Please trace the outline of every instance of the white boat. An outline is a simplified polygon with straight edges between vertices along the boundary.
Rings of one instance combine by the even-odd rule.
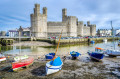
[[[114,50],[110,49],[112,50],[106,50],[105,53],[106,54],[110,56],[120,56],[120,51],[118,50]]]
[[[58,43],[55,53],[55,55],[52,61],[51,61],[47,63],[46,64],[46,75],[47,75],[60,71],[62,68],[63,63],[60,58],[61,57],[57,57],[56,59],[56,55],[59,45],[62,33],[62,30],[61,33]]]
[[[107,42],[107,39],[103,39],[103,42]]]
[[[120,41],[119,39],[118,46],[120,46]]]
[[[27,59],[29,57],[26,55],[22,56],[18,56],[14,58],[15,61],[24,60],[22,59]]]
[[[61,57],[57,57],[56,60],[55,58],[53,62],[53,60],[47,63],[46,64],[46,75],[52,74],[61,70],[63,63],[60,58]]]
[[[119,56],[120,56],[120,51],[115,49],[115,45],[114,40],[116,39],[113,39],[114,47],[113,51],[112,49],[108,49],[105,51],[105,55],[106,54],[110,56],[116,56],[114,57]],[[113,31],[112,21],[111,21],[112,33],[113,38],[114,38]]]

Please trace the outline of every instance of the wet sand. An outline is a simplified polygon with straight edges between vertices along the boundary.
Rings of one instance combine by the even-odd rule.
[[[11,63],[13,60],[11,56],[7,61],[0,63],[0,79],[120,79],[120,57],[115,58],[111,58],[107,56],[101,61],[103,62],[100,62],[94,61],[89,58],[89,56],[84,57],[80,56],[76,60],[72,60],[70,55],[69,55],[65,57],[63,56],[61,56],[62,62],[63,60],[63,65],[62,70],[54,74],[53,74],[46,76],[45,75],[46,71],[45,73],[45,65],[47,61],[43,57],[39,59],[35,59],[34,63],[29,68],[20,70],[21,71],[16,72],[12,72],[11,67]],[[35,58],[37,58],[36,56]]]
[[[36,41],[23,41],[19,43],[18,42],[13,44],[13,45],[10,46],[54,46],[51,44],[46,42]]]

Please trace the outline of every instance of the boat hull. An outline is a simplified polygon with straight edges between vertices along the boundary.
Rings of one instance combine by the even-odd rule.
[[[49,75],[57,72],[61,70],[62,68],[63,63],[59,66],[54,66],[50,65],[50,62],[46,63],[46,75]]]
[[[1,57],[0,60],[0,62],[3,61],[7,60],[6,59],[6,57]]]
[[[108,50],[104,53],[112,57],[120,56],[120,51],[118,50]]]
[[[54,58],[55,54],[56,53],[50,53],[46,55],[45,56],[46,60],[52,60]]]
[[[95,53],[87,52],[91,59],[93,59],[98,61],[102,61],[102,60],[104,56],[103,54],[99,53]]]
[[[13,61],[12,66],[13,71],[16,71],[24,67],[28,67],[29,66],[33,63],[34,59],[31,57],[29,57],[29,58],[17,61],[18,62],[14,62]]]

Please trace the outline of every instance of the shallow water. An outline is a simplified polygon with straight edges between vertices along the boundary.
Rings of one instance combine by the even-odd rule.
[[[94,50],[96,46],[97,47],[100,47],[104,49],[113,49],[113,42],[108,42],[106,43],[98,43],[96,44],[74,45],[60,46],[58,50],[57,55],[60,56],[63,61],[63,66],[61,71],[57,73],[47,76],[45,76],[45,65],[47,61],[45,61],[44,56],[46,54],[50,52],[55,52],[56,48],[57,47],[36,47],[38,46],[24,47],[23,46],[19,47],[14,46],[12,47],[2,47],[2,50],[3,54],[16,55],[14,54],[21,55],[25,55],[25,54],[33,56],[39,56],[42,58],[38,60],[36,59],[33,65],[29,68],[16,73],[12,72],[4,71],[1,72],[0,70],[0,78],[9,79],[39,79],[43,78],[48,79],[55,79],[53,78],[62,79],[97,79],[119,79],[120,77],[120,55],[119,57],[111,58],[107,56],[106,55],[102,61],[103,62],[97,62],[90,59],[87,53],[88,50]],[[81,53],[81,56],[77,57],[79,58],[75,60],[72,60],[70,55],[69,52],[74,50]],[[9,59],[9,60],[5,62],[0,65],[0,69],[4,67],[5,66],[9,66],[11,62],[11,59]],[[117,45],[118,42],[116,40],[115,44],[115,48],[118,50],[120,50],[120,47],[118,46]],[[66,59],[64,60],[63,56],[66,56]],[[6,50],[4,49],[9,48]],[[24,77],[21,77],[22,76]]]

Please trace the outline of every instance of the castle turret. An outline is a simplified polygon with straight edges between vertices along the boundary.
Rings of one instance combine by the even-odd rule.
[[[87,26],[90,26],[90,21],[87,21]]]
[[[45,7],[43,7],[43,13],[46,17],[47,15],[47,8]]]
[[[39,38],[46,38],[47,36],[47,8],[43,8],[43,14],[40,14],[40,4],[35,4],[34,13],[35,14],[31,14],[30,18],[31,16],[31,31],[32,37]]]
[[[67,9],[65,8],[63,9],[62,10],[62,22],[66,22],[67,20]]]
[[[35,4],[34,13],[36,15],[40,14],[40,4]]]

